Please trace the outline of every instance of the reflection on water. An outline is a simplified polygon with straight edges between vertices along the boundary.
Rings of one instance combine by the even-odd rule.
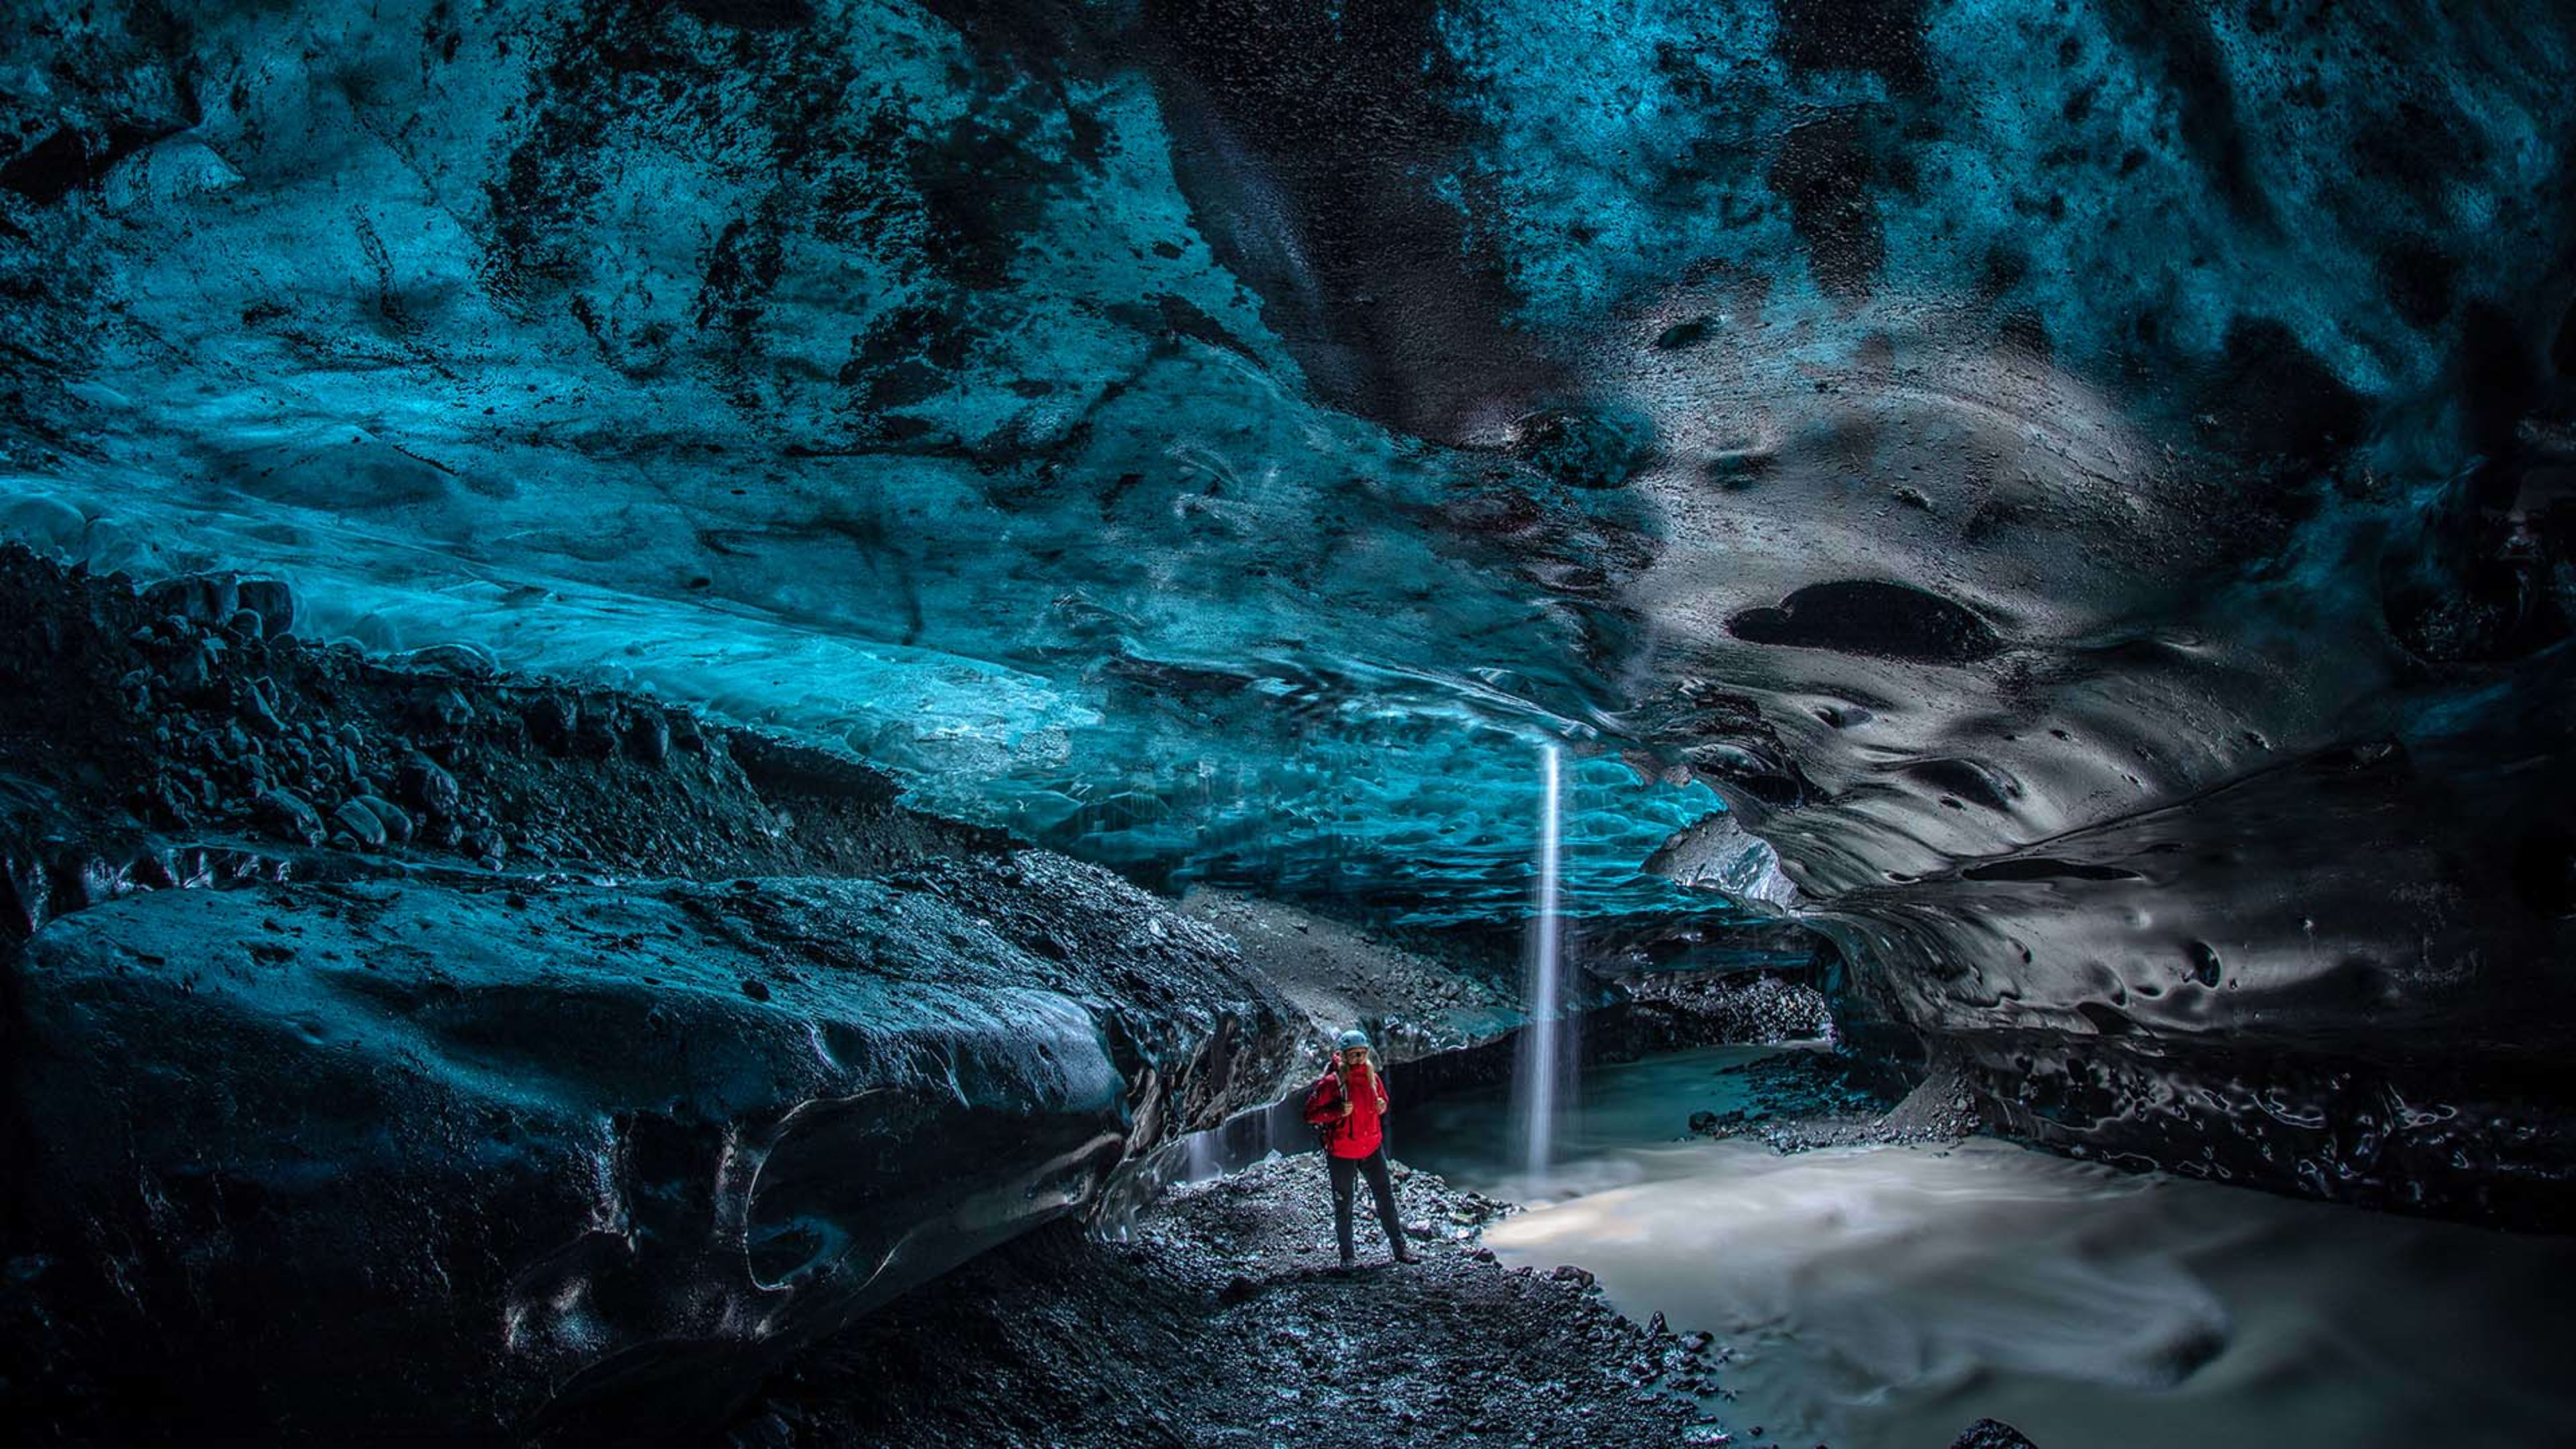
[[[1642,1061],[1586,1069],[1581,1078],[1579,1108],[1558,1123],[1557,1163],[1543,1181],[1533,1181],[1503,1136],[1510,1130],[1502,1088],[1452,1094],[1400,1109],[1387,1123],[1390,1153],[1408,1163],[1515,1202],[1534,1203],[1591,1193],[1638,1180],[1642,1169],[1622,1149],[1685,1140],[1687,1120],[1696,1111],[1728,1112],[1751,1105],[1743,1077],[1726,1075],[1728,1069],[1789,1052],[1822,1049],[1820,1043],[1790,1046],[1729,1046],[1669,1054]]]
[[[1763,1424],[1766,1441],[1847,1449],[1926,1449],[1983,1414],[2014,1422],[2046,1449],[2303,1449],[2307,1446],[2543,1446],[2576,1442],[2576,1338],[2566,1305],[2576,1300],[2576,1240],[2522,1237],[2378,1215],[2190,1181],[2132,1176],[1985,1141],[1954,1148],[1852,1148],[1782,1157],[1757,1144],[1673,1142],[1692,1110],[1726,1110],[1731,1081],[1715,1071],[1758,1052],[1694,1053],[1602,1071],[1589,1079],[1555,1187],[1579,1190],[1493,1227],[1485,1238],[1510,1264],[1584,1264],[1625,1312],[1715,1330],[1736,1352],[1718,1376],[1739,1398],[1716,1409],[1738,1429]],[[1510,1152],[1496,1102],[1454,1099],[1422,1108],[1401,1154],[1466,1186],[1508,1194]]]

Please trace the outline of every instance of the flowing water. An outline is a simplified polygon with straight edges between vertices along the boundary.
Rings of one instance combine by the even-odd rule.
[[[1835,1149],[1783,1157],[1756,1143],[1676,1141],[1691,1111],[1745,1106],[1739,1080],[1717,1074],[1764,1049],[1721,1049],[1602,1069],[1587,1077],[1541,1204],[1488,1230],[1485,1241],[1513,1265],[1583,1264],[1632,1318],[1663,1311],[1678,1329],[1709,1328],[1734,1351],[1717,1376],[1738,1398],[1711,1404],[1738,1440],[1852,1449],[1930,1449],[1986,1414],[2014,1423],[2045,1449],[2352,1449],[2576,1445],[2575,1240],[2519,1236],[2387,1216],[2180,1179],[2134,1176],[2001,1144]],[[1506,1195],[1530,1190],[1493,1097],[1459,1096],[1420,1106],[1397,1145],[1401,1157],[1465,1185]]]

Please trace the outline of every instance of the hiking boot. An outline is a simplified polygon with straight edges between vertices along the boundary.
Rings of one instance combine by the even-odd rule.
[[[1414,1264],[1422,1261],[1421,1257],[1407,1247],[1400,1244],[1393,1249],[1392,1261],[1402,1264]]]

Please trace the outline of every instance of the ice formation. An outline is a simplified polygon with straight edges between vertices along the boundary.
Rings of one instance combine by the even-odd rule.
[[[2576,940],[2576,645],[2576,19],[2559,3],[1780,0],[1322,4],[1300,0],[83,3],[31,0],[0,13],[0,537],[140,583],[219,570],[270,581],[270,634],[487,682],[558,677],[649,737],[662,710],[886,772],[917,815],[994,831],[966,855],[1042,846],[1163,892],[1216,886],[1414,929],[1516,928],[1531,896],[1537,748],[1565,751],[1562,903],[1577,938],[1648,941],[1689,922],[1791,921],[1831,941],[1846,1022],[1961,1073],[1999,1126],[2055,1146],[2293,1191],[2498,1222],[2570,1221]],[[775,763],[689,829],[610,831],[590,794],[567,821],[432,814],[457,868],[602,866],[632,877],[861,868],[792,817]],[[294,775],[247,768],[214,719],[164,740],[234,762],[154,776],[133,807],[172,828],[362,835],[409,744],[298,742]],[[9,888],[25,928],[172,867],[145,847],[64,855],[72,773],[7,796]],[[144,691],[259,691],[240,661],[172,662],[227,625],[186,610],[115,658]],[[478,751],[549,743],[508,682],[461,694]],[[15,661],[42,695],[60,618],[13,612]],[[61,618],[125,617],[77,584]],[[288,809],[302,778],[358,793]],[[661,757],[612,732],[599,758]]]

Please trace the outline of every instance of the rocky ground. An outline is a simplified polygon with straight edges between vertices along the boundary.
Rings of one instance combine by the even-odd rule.
[[[798,1362],[730,1432],[733,1449],[807,1449],[936,1444],[1124,1449],[1481,1444],[1567,1446],[1781,1446],[1732,1413],[1725,1390],[1726,1346],[1686,1325],[1637,1324],[1609,1306],[1580,1266],[1507,1269],[1477,1243],[1484,1227],[1515,1208],[1398,1165],[1398,1196],[1422,1263],[1393,1264],[1364,1220],[1360,1268],[1337,1268],[1322,1160],[1309,1152],[1167,1192],[1119,1243],[1094,1242],[1069,1222],[1032,1234],[917,1293]],[[1957,1449],[2032,1449],[2006,1425],[1982,1420],[1960,1436]]]
[[[1670,971],[1633,974],[1618,981],[1628,1001],[1645,1004],[1644,1009],[1663,1021],[1694,1023],[1688,1030],[1702,1041],[1740,1043],[1830,1040],[1837,1035],[1829,1003],[1813,986],[1768,972],[1750,975]]]
[[[391,660],[297,638],[297,601],[278,581],[209,574],[145,583],[69,569],[14,546],[0,549],[0,669],[32,686],[0,693],[0,934],[25,935],[53,916],[137,889],[196,883],[190,873],[314,875],[426,867],[709,879],[743,875],[870,875],[933,855],[996,852],[1001,838],[903,808],[892,779],[857,762],[714,721],[645,696],[545,679],[499,677],[473,652],[438,648]]]
[[[1172,1189],[1124,1243],[1094,1243],[1069,1226],[1032,1235],[907,1299],[800,1364],[734,1432],[738,1446],[983,1444],[997,1446],[1304,1446],[1466,1443],[1631,1446],[1726,1442],[1689,1393],[1713,1385],[1711,1340],[1634,1323],[1607,1306],[1579,1268],[1548,1275],[1502,1269],[1475,1237],[1508,1207],[1399,1166],[1399,1200],[1423,1262],[1391,1264],[1372,1226],[1360,1228],[1363,1267],[1337,1268],[1322,1159],[1311,1153],[1266,1163],[1224,1179]]]
[[[1511,959],[1507,953],[1433,955],[1412,948],[1386,934],[1307,910],[1230,891],[1199,889],[1183,898],[1180,913],[1214,927],[1235,939],[1247,964],[1313,1023],[1319,1041],[1353,1024],[1365,1024],[1388,1060],[1401,1060],[1452,1050],[1508,1029],[1521,1019],[1518,983],[1495,980],[1494,963]]]
[[[1691,1325],[1637,1324],[1606,1304],[1581,1266],[1507,1269],[1478,1244],[1485,1227],[1519,1208],[1398,1164],[1398,1194],[1420,1265],[1389,1262],[1362,1199],[1359,1268],[1338,1268],[1321,1159],[1311,1152],[1273,1159],[1223,1177],[1169,1188],[1130,1217],[1118,1241],[1097,1241],[1069,1222],[1028,1236],[919,1292],[798,1362],[730,1433],[735,1449],[964,1443],[1007,1447],[1456,1444],[1782,1446],[1733,1413],[1725,1383],[1726,1345]],[[1750,1077],[1755,1107],[1692,1127],[1700,1136],[1757,1136],[1783,1152],[1830,1145],[1960,1139],[1979,1128],[1970,1093],[1945,1069],[1915,1083],[1842,1053],[1798,1052],[1733,1069]],[[1637,1000],[1665,1010],[1699,1009],[1699,1031],[1769,1027],[1788,1038],[1808,1003],[1804,988],[1765,977],[1652,987]],[[1984,1419],[1964,1430],[1951,1449],[2036,1449],[2012,1426]]]
[[[1585,1013],[1579,1049],[1585,1064],[1630,1061],[1657,1054],[1719,1044],[1802,1042],[1833,1039],[1835,1030],[1827,1001],[1813,985],[1768,973],[1700,976],[1692,973],[1653,972],[1626,975],[1600,985],[1598,1000]],[[1507,1035],[1476,1046],[1410,1061],[1397,1058],[1389,1075],[1410,1101],[1504,1079],[1514,1070],[1516,1041]],[[1896,1095],[1906,1089],[1899,1076]]]
[[[1830,1146],[1958,1140],[1981,1129],[1975,1096],[1952,1070],[1938,1069],[1917,1081],[1881,1060],[1839,1051],[1790,1053],[1726,1069],[1723,1075],[1742,1077],[1752,1099],[1750,1106],[1722,1113],[1699,1111],[1686,1123],[1691,1134],[1711,1138],[1756,1137],[1783,1152]]]

